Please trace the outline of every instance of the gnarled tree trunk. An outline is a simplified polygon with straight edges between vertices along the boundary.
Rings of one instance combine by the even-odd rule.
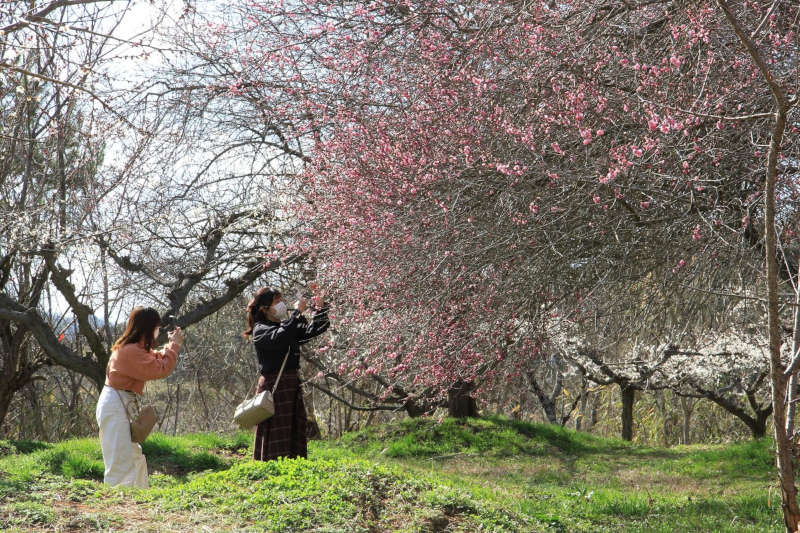
[[[478,413],[476,401],[471,395],[474,389],[474,384],[471,382],[458,381],[452,385],[448,391],[448,416],[458,418],[477,417]]]
[[[622,404],[622,439],[628,441],[632,441],[633,435],[633,410],[635,399],[635,390],[633,387],[621,385],[620,387]]]

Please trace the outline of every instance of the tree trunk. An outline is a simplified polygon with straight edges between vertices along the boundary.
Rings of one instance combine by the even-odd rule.
[[[622,439],[628,441],[632,441],[633,435],[633,409],[635,398],[635,389],[628,386],[621,386],[622,412]]]
[[[800,511],[797,500],[797,489],[794,474],[794,463],[792,453],[792,444],[785,431],[787,419],[784,398],[786,391],[786,383],[781,373],[777,376],[778,372],[773,372],[772,386],[773,396],[775,433],[778,476],[782,498],[782,506],[786,532],[795,533],[800,525]],[[783,370],[779,365],[778,370]]]
[[[767,422],[769,414],[764,415],[763,413],[759,413],[755,419],[748,425],[751,431],[752,437],[755,439],[760,439],[766,437],[767,427]]]
[[[555,403],[551,401],[548,397],[546,400],[541,402],[542,407],[544,412],[547,419],[550,424],[559,424],[559,419],[556,412],[556,408]]]
[[[662,447],[669,447],[669,434],[671,433],[669,409],[667,404],[667,400],[663,390],[659,390],[654,393],[655,402],[661,419],[662,431]]]
[[[590,411],[589,426],[586,431],[592,431],[597,424],[599,420],[599,406],[600,400],[598,391],[592,394],[592,402]]]
[[[343,406],[344,412],[344,422],[345,432],[348,432],[352,430],[352,421],[353,409],[346,405]],[[355,395],[351,390],[350,395],[350,403],[352,404],[355,400]]]
[[[562,374],[556,368],[556,379],[551,393],[546,393],[540,385],[533,372],[529,373],[528,378],[532,388],[548,421],[550,424],[563,425],[566,423],[568,416],[562,419],[558,416],[557,409],[557,398],[560,396],[563,389],[562,382]]]
[[[423,416],[426,412],[424,405],[420,405],[413,400],[409,399],[403,405],[404,408],[409,417],[414,418]]]
[[[328,415],[327,424],[327,437],[331,438],[332,434],[333,424],[333,414],[334,410],[333,397],[329,395],[328,399],[329,399]],[[326,387],[330,388],[328,377],[325,378],[326,384],[325,382]]]
[[[767,297],[767,326],[777,465],[778,478],[781,490],[784,524],[787,532],[794,533],[800,524],[800,510],[798,506],[792,443],[794,423],[793,390],[787,399],[787,385],[793,372],[784,366],[781,356],[781,330],[779,309],[776,228],[775,224],[777,167],[785,132],[790,104],[782,87],[775,79],[756,45],[731,10],[726,0],[716,0],[726,18],[761,74],[764,81],[772,93],[775,103],[775,115],[767,158],[764,189],[764,248]],[[793,336],[795,348],[798,343],[798,322],[796,313]],[[800,292],[795,287],[796,295],[800,299]]]
[[[179,381],[176,386],[176,404],[174,417],[173,422],[173,429],[172,434],[175,435],[177,434],[179,414],[180,414],[180,399],[181,385]]]
[[[740,405],[727,396],[719,394],[712,390],[701,390],[704,397],[712,401],[741,420],[750,430],[755,439],[765,436],[766,428],[766,423],[774,408],[770,402],[766,408],[762,408],[756,401],[750,401],[750,406],[753,412],[752,416]]]
[[[795,533],[800,526],[800,510],[798,506],[791,438],[786,432],[787,424],[794,424],[787,416],[786,394],[788,377],[783,374],[785,370],[781,357],[781,336],[778,297],[778,276],[775,216],[775,186],[777,178],[777,160],[786,123],[787,108],[780,102],[769,150],[765,191],[765,258],[767,278],[767,305],[770,366],[778,477],[781,489],[784,521],[787,532]]]
[[[781,489],[784,521],[787,532],[795,533],[800,527],[800,510],[798,506],[791,438],[786,432],[787,425],[793,425],[793,420],[788,420],[786,398],[788,377],[784,373],[785,369],[781,357],[781,336],[778,300],[778,276],[775,216],[775,186],[777,178],[777,160],[786,123],[787,107],[779,105],[769,151],[765,192],[765,257],[767,277],[767,306],[770,367],[778,476]]]
[[[8,384],[4,383],[3,386],[0,386],[0,428],[2,428],[3,422],[8,412],[10,404],[14,395],[15,391],[13,387],[8,386]]]
[[[49,440],[42,415],[44,410],[40,407],[39,399],[42,393],[38,391],[36,382],[32,382],[24,389],[28,399],[29,406],[31,410],[30,418],[25,417],[26,422],[26,426],[30,425],[33,431],[31,435],[34,439],[46,441]]]
[[[304,387],[303,390],[304,403],[307,415],[306,436],[308,440],[318,440],[322,438],[321,431],[316,417],[316,413],[314,399],[315,396],[313,387]]]
[[[582,427],[582,423],[586,414],[587,403],[588,397],[590,393],[585,390],[585,381],[584,384],[584,390],[581,396],[579,408],[579,413],[575,420],[575,431],[581,431]]]
[[[318,440],[322,439],[322,435],[319,423],[316,416],[315,399],[315,387],[305,385],[300,387],[303,395],[303,401],[306,411],[307,420],[306,431],[306,436],[307,440]],[[301,360],[301,376],[306,376],[313,375],[315,371],[307,356],[307,352],[303,348]],[[305,378],[303,382],[307,381]]]
[[[474,398],[470,395],[474,388],[474,384],[470,382],[458,381],[448,390],[448,416],[457,418],[476,417],[478,416],[477,404]]]
[[[33,375],[39,366],[29,364],[28,353],[25,349],[7,342],[3,342],[4,346],[0,346],[0,368],[2,372],[0,376],[0,427],[1,429],[15,394],[32,381]]]
[[[687,397],[681,397],[680,400],[683,414],[682,427],[682,444],[686,445],[690,444],[690,437],[691,417],[694,407],[693,403]]]

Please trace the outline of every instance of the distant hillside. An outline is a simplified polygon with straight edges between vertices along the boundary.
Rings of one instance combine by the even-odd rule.
[[[54,330],[57,334],[61,334],[63,332],[66,339],[73,339],[77,337],[79,333],[79,326],[77,320],[73,321],[73,317],[67,316],[65,320],[63,317],[52,314],[44,318],[52,325],[58,323]],[[94,315],[89,315],[89,323],[94,329],[99,330],[105,326],[105,321],[101,318]]]

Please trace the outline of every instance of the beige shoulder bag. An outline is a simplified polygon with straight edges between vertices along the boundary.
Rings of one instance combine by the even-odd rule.
[[[151,432],[157,420],[157,416],[154,407],[150,405],[140,408],[136,393],[132,393],[138,412],[136,418],[132,420],[127,406],[118,391],[115,389],[122,403],[129,421],[131,437],[132,442],[143,443]]]
[[[275,411],[274,406],[273,396],[280,380],[286,363],[291,350],[291,345],[285,357],[274,385],[272,391],[266,390],[240,403],[235,410],[233,421],[242,429],[246,429],[255,426],[273,416]]]

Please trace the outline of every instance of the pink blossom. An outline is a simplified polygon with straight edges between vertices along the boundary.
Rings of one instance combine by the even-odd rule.
[[[550,236],[573,230],[543,223],[586,204],[585,180],[588,175],[612,186],[588,194],[594,208],[586,225],[599,235],[609,236],[614,225],[630,216],[617,200],[640,205],[639,217],[658,225],[655,211],[679,212],[683,196],[695,192],[696,205],[706,208],[709,194],[697,194],[707,181],[674,180],[675,174],[694,172],[710,183],[726,174],[717,168],[754,149],[744,140],[751,123],[724,121],[731,136],[706,128],[707,117],[747,113],[748,103],[762,97],[752,62],[739,51],[702,46],[710,36],[731,37],[711,3],[672,11],[664,27],[655,30],[666,46],[634,45],[615,39],[598,49],[566,15],[578,1],[550,11],[544,3],[533,3],[531,13],[471,34],[457,29],[511,10],[506,2],[471,2],[468,20],[458,10],[441,17],[443,2],[409,3],[412,12],[427,13],[424,25],[415,17],[388,17],[384,3],[312,2],[283,3],[297,20],[285,26],[296,28],[271,59],[240,61],[249,77],[280,82],[264,107],[308,139],[310,161],[301,186],[310,201],[302,216],[313,237],[291,252],[283,248],[276,259],[314,251],[314,264],[325,266],[320,275],[342,301],[342,339],[359,347],[358,353],[329,350],[326,355],[343,371],[382,375],[408,390],[436,390],[458,375],[467,377],[496,359],[497,345],[468,321],[521,316],[497,308],[497,302],[519,303],[521,297],[507,289],[504,280],[531,275],[530,264],[549,246],[557,255],[568,240],[552,241]],[[669,244],[679,259],[710,237],[701,232],[697,211],[687,213],[689,239]],[[499,321],[497,340],[520,339],[524,354],[545,353],[533,332],[512,332]],[[661,17],[657,5],[617,16],[633,29]],[[774,55],[770,43],[786,34],[766,27],[758,40],[768,58],[787,58],[791,43]],[[480,376],[488,387],[520,370],[511,347],[498,377]],[[494,219],[510,230],[501,248],[485,254]],[[408,327],[409,320],[426,313],[442,318],[420,332]],[[419,304],[419,295],[441,290],[453,297]],[[679,272],[689,261],[669,259],[663,269]],[[566,317],[576,322],[593,300],[580,293],[584,308]],[[549,303],[555,296],[542,293],[531,296]],[[252,53],[257,55],[264,44],[252,39]],[[307,28],[322,28],[326,35],[308,35]],[[601,31],[611,29],[605,21],[595,20]],[[710,217],[718,223],[726,205]],[[475,60],[460,60],[465,49]],[[392,38],[384,40],[390,20]],[[273,19],[257,16],[253,24]]]

